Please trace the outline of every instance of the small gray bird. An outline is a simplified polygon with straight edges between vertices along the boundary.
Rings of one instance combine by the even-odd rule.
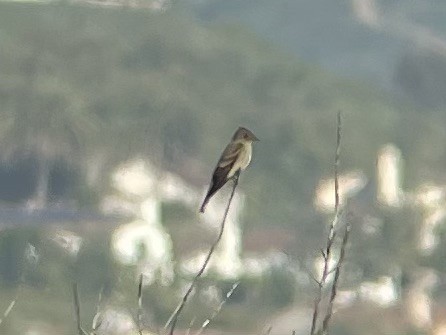
[[[208,191],[200,208],[200,212],[204,213],[207,204],[210,199],[220,188],[224,186],[227,181],[232,178],[237,178],[241,170],[243,170],[250,164],[252,153],[252,143],[259,140],[251,131],[243,127],[239,127],[233,136],[231,141],[224,150],[213,173],[212,179]]]

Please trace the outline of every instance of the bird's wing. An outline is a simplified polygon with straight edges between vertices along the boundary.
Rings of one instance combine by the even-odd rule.
[[[240,153],[243,147],[243,143],[230,143],[224,150],[216,167],[213,174],[212,183],[214,187],[219,188],[223,186],[226,182],[228,174],[232,168]]]
[[[228,179],[228,175],[237,159],[243,147],[243,143],[235,143],[231,142],[225,149],[222,154],[213,173],[212,179],[206,196],[200,209],[201,212],[204,212],[206,204],[209,200],[220,188],[224,186]]]
[[[228,166],[232,166],[236,160],[240,153],[243,147],[243,144],[239,142],[232,142],[227,145],[221,156],[217,165],[217,167],[224,168]]]

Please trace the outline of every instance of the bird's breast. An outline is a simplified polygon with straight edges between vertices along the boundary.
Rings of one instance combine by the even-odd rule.
[[[233,166],[228,174],[228,178],[231,178],[235,173],[237,171],[240,169],[243,170],[248,166],[251,160],[252,152],[252,146],[249,142],[248,144],[244,144],[243,148],[241,149],[239,154]]]
[[[241,155],[243,157],[240,157],[241,162],[240,163],[240,167],[242,170],[246,168],[249,164],[251,160],[252,154],[252,146],[249,142],[249,144],[245,144],[243,152]]]

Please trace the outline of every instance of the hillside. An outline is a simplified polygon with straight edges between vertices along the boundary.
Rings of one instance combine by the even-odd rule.
[[[71,169],[80,169],[83,179],[93,164],[101,164],[103,171],[126,158],[136,154],[148,155],[171,170],[192,168],[189,159],[202,162],[202,169],[182,173],[198,176],[198,181],[204,185],[208,182],[208,175],[224,144],[239,124],[252,128],[262,141],[256,146],[252,168],[242,177],[242,186],[248,194],[247,224],[309,224],[314,218],[311,204],[314,188],[320,178],[330,173],[334,142],[334,114],[340,108],[345,116],[345,147],[343,151],[343,166],[373,173],[375,154],[380,146],[390,141],[395,142],[408,157],[409,178],[424,176],[439,177],[445,153],[426,151],[416,136],[429,133],[433,142],[441,138],[442,134],[428,128],[438,119],[421,118],[409,106],[399,106],[383,93],[369,86],[342,79],[296,60],[288,54],[278,51],[265,41],[238,26],[203,26],[169,11],[161,14],[148,11],[119,10],[59,5],[39,6],[12,4],[0,4],[0,31],[5,47],[1,49],[0,84],[3,117],[11,119],[3,131],[4,141],[3,156],[8,158],[8,151],[20,158],[41,152],[41,143],[48,143],[45,155],[51,165],[64,160]],[[407,132],[416,125],[416,134]]]
[[[332,2],[322,0],[306,1],[281,0],[275,1],[221,1],[209,0],[203,1],[187,0],[182,4],[195,16],[206,22],[223,22],[238,23],[246,26],[282,48],[290,51],[305,60],[316,64],[339,75],[367,81],[410,99],[427,107],[437,106],[440,102],[444,107],[444,100],[433,93],[440,84],[443,92],[445,87],[441,74],[446,60],[445,46],[446,42],[444,37],[446,30],[445,20],[446,8],[444,1],[439,0],[426,2],[422,0],[411,1],[399,0],[390,1],[376,0],[355,0]],[[416,66],[418,77],[414,75],[408,78],[400,78],[401,66],[407,71]],[[422,88],[412,89],[405,82],[416,84]],[[431,82],[436,83],[427,88],[423,87]],[[406,66],[408,57],[412,60],[411,64]],[[426,79],[419,77],[421,72]]]

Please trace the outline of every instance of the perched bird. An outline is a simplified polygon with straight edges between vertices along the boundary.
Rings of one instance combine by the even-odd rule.
[[[207,204],[210,199],[220,188],[224,186],[227,181],[232,178],[237,178],[241,170],[243,170],[250,164],[252,153],[252,142],[259,140],[251,131],[243,127],[239,127],[233,136],[231,141],[224,150],[213,173],[212,179],[208,191],[200,208],[200,212],[204,212]]]

